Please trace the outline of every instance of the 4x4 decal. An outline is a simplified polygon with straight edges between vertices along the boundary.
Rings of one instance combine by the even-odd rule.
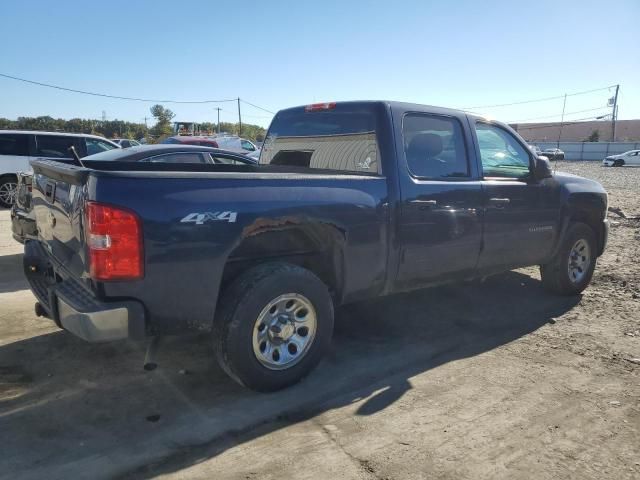
[[[237,216],[237,212],[227,211],[222,212],[217,212],[191,213],[184,217],[180,222],[183,223],[194,223],[198,225],[204,224],[205,222],[212,221],[226,221],[232,223],[236,222]]]

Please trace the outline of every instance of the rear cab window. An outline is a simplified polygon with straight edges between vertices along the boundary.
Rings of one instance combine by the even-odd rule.
[[[259,164],[280,165],[373,174],[379,174],[379,148],[376,133],[376,113],[374,104],[324,104],[320,107],[315,106],[301,107],[280,111],[272,122],[264,142]]]

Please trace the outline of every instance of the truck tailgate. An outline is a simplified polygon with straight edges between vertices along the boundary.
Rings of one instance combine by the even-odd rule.
[[[48,161],[38,161],[33,163],[34,173],[32,199],[39,240],[54,258],[64,265],[71,275],[77,278],[85,277],[87,273],[86,251],[84,247],[83,218],[83,212],[85,184],[88,178],[87,171],[74,166]]]

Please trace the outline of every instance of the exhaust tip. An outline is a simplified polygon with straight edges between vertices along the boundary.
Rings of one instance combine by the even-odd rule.
[[[46,311],[42,305],[38,302],[36,302],[34,308],[36,317],[48,317],[48,315]]]
[[[144,363],[143,368],[146,371],[152,371],[156,369],[158,365],[154,362],[147,362],[149,363]]]

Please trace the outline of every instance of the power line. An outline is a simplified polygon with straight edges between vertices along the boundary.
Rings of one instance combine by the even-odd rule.
[[[134,101],[162,103],[187,104],[198,104],[215,103],[232,102],[238,99],[207,100],[189,101],[150,99],[131,97],[118,96],[74,89],[35,81],[0,73],[0,77],[6,78],[22,82],[69,92],[114,99]]]
[[[561,116],[560,114],[556,114],[552,115],[549,115],[530,118],[522,120],[506,122],[511,124],[516,123],[522,123],[527,122],[533,120],[553,118]],[[600,107],[596,108],[588,109],[578,111],[570,112],[565,113],[565,115],[570,115],[574,114],[581,113],[596,111],[611,108],[609,107]]]
[[[267,109],[254,104],[245,100],[241,99],[241,102],[245,103],[253,107],[264,111],[273,115],[276,113]]]
[[[552,122],[544,124],[534,124],[530,126],[522,125],[518,125],[517,132],[524,131],[535,130],[543,128],[553,128],[559,126],[560,122]],[[577,119],[570,121],[564,123],[565,126],[570,125],[592,121],[599,120],[599,117],[587,117],[583,118]]]
[[[464,107],[460,110],[472,110],[488,108],[494,108],[526,104],[547,101],[565,98],[565,94],[557,96],[516,102],[502,104],[488,105],[469,107]],[[605,90],[610,89],[617,85],[612,85],[610,86],[568,94],[566,94],[567,97],[581,95]]]

